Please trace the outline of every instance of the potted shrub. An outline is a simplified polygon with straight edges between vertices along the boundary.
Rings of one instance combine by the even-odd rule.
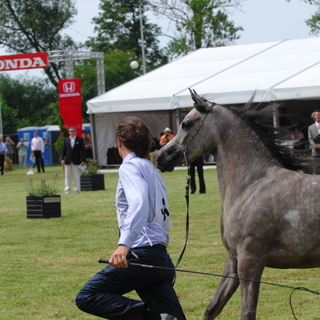
[[[47,183],[45,179],[41,179],[40,184],[37,185],[33,178],[30,178],[29,182],[28,195],[26,198],[27,212],[27,218],[54,218],[61,217],[61,197],[58,193],[58,190],[55,185],[57,174],[55,177],[54,183],[52,184]]]
[[[99,173],[98,171],[100,168],[98,164],[97,160],[89,159],[87,159],[84,167],[84,171],[81,176],[80,179],[81,187],[81,191],[90,191],[103,190],[105,189],[104,178],[104,174]]]

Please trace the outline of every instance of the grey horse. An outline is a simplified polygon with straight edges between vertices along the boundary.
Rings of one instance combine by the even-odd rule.
[[[222,211],[221,222],[221,237],[228,254],[221,282],[205,312],[204,320],[211,320],[217,317],[240,284],[242,299],[241,320],[256,320],[256,310],[258,301],[260,281],[265,267],[286,269],[287,268],[314,268],[320,266],[320,176],[311,174],[314,166],[307,164],[305,160],[294,157],[278,143],[281,136],[281,130],[276,130],[272,124],[273,105],[259,109],[250,102],[240,109],[221,106],[202,98],[194,91],[190,91],[195,106],[184,119],[174,139],[159,151],[157,158],[157,166],[162,171],[172,171],[176,165],[186,162],[190,163],[199,156],[206,154],[213,154],[216,161]],[[242,280],[249,279],[254,281]]]

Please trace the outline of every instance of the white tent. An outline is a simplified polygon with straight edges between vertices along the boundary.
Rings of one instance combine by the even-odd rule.
[[[182,58],[157,69],[92,99],[87,102],[88,112],[91,116],[96,153],[100,164],[105,166],[107,150],[112,146],[115,139],[115,129],[120,120],[127,115],[134,113],[143,118],[150,126],[154,135],[158,136],[165,126],[171,125],[176,130],[176,124],[174,120],[175,110],[192,107],[192,102],[188,91],[189,87],[196,90],[200,95],[205,95],[208,99],[220,104],[239,104],[247,102],[255,91],[256,92],[255,101],[279,101],[301,99],[320,99],[320,38],[309,38],[305,39],[245,45],[200,49]]]

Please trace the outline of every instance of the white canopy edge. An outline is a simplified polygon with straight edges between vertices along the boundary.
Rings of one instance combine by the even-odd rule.
[[[190,87],[194,87],[202,83],[210,83],[212,79],[218,78],[229,71],[239,67],[245,64],[252,60],[251,66],[260,55],[271,53],[275,48],[280,47],[288,41],[283,41],[279,42],[274,42],[246,45],[200,49],[186,56],[137,78],[113,89],[88,101],[87,100],[88,114],[105,113],[113,113],[117,112],[157,110],[169,110],[173,107],[170,101],[173,96],[179,95]],[[210,92],[219,93],[213,85],[208,91],[198,93],[206,93]],[[256,88],[255,86],[247,89],[252,93]],[[246,74],[252,70],[244,70]],[[230,82],[226,86],[232,86]]]
[[[256,91],[255,102],[261,102],[276,101],[296,99],[308,99],[320,97],[320,77],[318,76],[320,71],[320,38],[285,41],[253,57],[222,72],[191,86],[191,88],[195,90],[200,94],[212,97],[216,103],[223,104],[235,104],[247,102]],[[172,108],[179,108],[190,107],[190,97],[189,90],[185,89],[172,97],[170,104]]]

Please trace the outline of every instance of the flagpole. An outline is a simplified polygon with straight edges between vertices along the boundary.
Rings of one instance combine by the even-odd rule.
[[[143,22],[142,10],[141,5],[141,1],[139,1],[139,6],[140,24],[141,40],[142,58],[143,70],[143,74],[147,73],[146,72],[146,63],[145,52],[144,39]]]

